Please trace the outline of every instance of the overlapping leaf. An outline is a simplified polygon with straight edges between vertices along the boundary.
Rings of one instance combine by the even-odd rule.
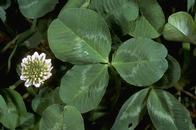
[[[76,65],[70,70],[65,74],[61,80],[60,91],[60,96],[63,101],[69,105],[72,105],[76,107],[81,113],[87,112],[95,108],[100,102],[105,92],[106,88],[108,84],[109,77],[108,74],[107,65],[99,64],[94,64],[90,65]]]
[[[166,60],[165,58],[167,55],[167,50],[162,44],[155,42],[152,40],[145,38],[132,38],[121,45],[113,57],[112,65],[114,66],[119,73],[122,78],[129,83],[136,86],[145,86],[150,85],[159,80],[163,75],[167,69],[168,65]]]
[[[178,12],[169,16],[168,21],[169,22],[165,25],[163,33],[164,38],[166,38],[168,40],[184,42],[190,42],[196,44],[196,24],[192,17],[188,13],[184,12]]]
[[[47,13],[53,10],[56,5],[58,2],[58,0],[18,0],[19,8],[21,12],[24,16],[28,18],[32,18],[35,19],[43,16]]]
[[[74,8],[87,7],[89,6],[91,0],[68,0],[68,1],[65,6],[64,8]]]
[[[140,9],[141,15],[137,20],[130,22],[129,27],[129,34],[135,37],[142,37],[155,38],[159,36],[162,30],[162,28],[165,22],[165,17],[161,7],[157,1],[158,0],[138,0],[138,4]]]
[[[103,18],[93,11],[87,9],[71,8],[65,8],[60,14],[57,19],[54,20],[51,24],[48,31],[48,38],[50,47],[56,57],[63,61],[80,64],[89,63],[96,63],[101,62],[108,63],[108,59],[109,53],[111,49],[111,39],[110,35],[109,30],[106,23],[104,22]]]
[[[19,93],[11,89],[5,89],[0,91],[1,96],[0,97],[0,122],[6,127],[10,129],[14,129],[22,123],[23,123],[24,117],[25,117],[27,113],[25,105],[22,98]]]
[[[147,106],[148,112],[153,123],[153,124],[157,130],[195,130],[195,129],[192,123],[190,115],[187,109],[175,99],[175,97],[167,92],[166,92],[162,90],[156,90],[152,89],[152,91],[151,91],[147,102]]]
[[[39,130],[84,130],[84,126],[82,117],[78,110],[74,107],[70,106],[66,106],[64,107],[60,105],[56,104],[50,106],[43,112],[42,117],[40,121]]]
[[[124,104],[120,110],[120,111],[113,126],[111,130],[134,130],[139,123],[141,119],[143,113],[145,112],[146,102],[147,97],[149,89],[145,89],[136,93],[129,98]]]
[[[128,31],[126,30],[128,26],[130,21],[134,20],[138,17],[139,13],[139,8],[136,1],[134,0],[91,0],[90,8],[95,10],[100,14],[110,23],[115,23],[121,26],[123,31]]]
[[[142,16],[137,19],[137,20],[130,22],[129,27],[129,34],[134,37],[144,37],[155,38],[159,36],[160,34],[158,32],[151,24],[144,16]]]
[[[164,75],[155,85],[156,86],[160,88],[169,88],[175,85],[180,78],[181,74],[181,69],[179,64],[176,59],[169,55],[167,56],[168,64],[168,68],[165,74]]]
[[[63,102],[60,100],[59,93],[59,87],[58,87],[54,90],[47,88],[45,88],[41,89],[39,93],[32,101],[32,107],[34,111],[41,115],[41,114],[49,105],[56,104],[60,104]]]

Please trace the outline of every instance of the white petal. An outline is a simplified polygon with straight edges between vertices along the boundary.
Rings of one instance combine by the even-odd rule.
[[[22,61],[22,63],[27,63],[27,58],[23,58]]]
[[[21,67],[26,67],[25,63],[21,63]]]
[[[20,77],[21,80],[26,80],[24,76],[22,74]]]
[[[32,85],[30,82],[26,81],[25,84],[26,87],[28,87]]]
[[[45,80],[49,79],[52,75],[52,73],[49,73],[45,76],[44,77]]]
[[[38,51],[34,52],[33,56],[35,56],[35,58],[39,58],[39,54],[36,52]]]
[[[41,83],[34,83],[33,85],[36,87],[40,87]]]
[[[53,64],[51,64],[51,59],[46,59],[45,62],[49,67]]]
[[[41,53],[39,56],[39,59],[43,61],[45,60],[46,56],[46,54],[45,53]]]

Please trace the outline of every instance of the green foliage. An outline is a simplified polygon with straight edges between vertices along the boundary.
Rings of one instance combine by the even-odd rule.
[[[176,59],[169,55],[167,56],[168,64],[168,68],[164,75],[163,76],[155,85],[156,87],[165,88],[169,88],[175,85],[179,80],[181,76],[181,68],[179,64],[176,60]]]
[[[115,23],[121,26],[124,31],[127,27],[130,21],[135,20],[138,16],[139,12],[139,8],[137,2],[134,0],[91,0],[91,3],[89,7],[90,8],[97,11],[100,14],[110,23]]]
[[[56,3],[57,5],[58,0],[32,0],[34,1],[30,0],[18,0],[19,7],[21,12],[25,17],[35,19],[43,16],[47,13],[53,10],[55,6]]]
[[[0,115],[0,121],[4,126],[8,128],[13,129],[20,125],[22,123],[23,119],[26,115],[27,113],[25,105],[22,98],[19,93],[11,89],[5,89],[0,91],[1,96],[0,97]]]
[[[59,94],[58,96],[59,91],[59,87],[58,86],[55,90],[47,88],[45,88],[41,89],[39,93],[32,101],[32,107],[35,112],[41,115],[44,110],[50,105],[55,104],[60,104],[63,102],[60,99]]]
[[[147,102],[147,106],[148,112],[153,123],[156,129],[161,130],[166,130],[164,129],[171,130],[194,130],[194,127],[192,123],[191,124],[191,120],[189,112],[185,109],[183,105],[181,104],[170,94],[169,93],[162,90],[156,90],[152,89],[149,95],[148,101]]]
[[[64,75],[62,79],[61,78],[60,95],[61,99],[66,103],[70,105],[76,106],[81,113],[87,112],[95,108],[100,102],[105,92],[106,88],[108,84],[109,77],[108,74],[107,65],[97,64],[93,64],[91,65],[76,65]]]
[[[164,28],[163,35],[167,40],[177,41],[186,42],[190,42],[196,44],[196,24],[192,17],[188,13],[184,12],[179,12],[172,14],[168,19],[168,23],[166,24]]]
[[[144,115],[146,104],[146,97],[147,99],[149,89],[144,89],[140,91],[131,96],[124,104],[120,110],[120,111],[113,126],[111,130],[120,130],[118,129],[126,130],[124,129],[134,130],[139,123],[142,118],[143,113]]]
[[[163,12],[160,6],[156,0],[138,0],[139,8],[140,8],[141,16],[138,17],[135,21],[131,21],[129,24],[129,34],[132,36],[137,37],[141,37],[156,38],[160,36],[160,32],[162,31],[162,28],[165,22],[165,17]]]
[[[64,107],[60,105],[56,104],[50,106],[43,112],[42,117],[40,121],[40,126],[39,130],[48,130],[46,129],[55,130],[84,130],[84,126],[82,117],[77,109],[71,106],[66,106]]]
[[[111,39],[107,25],[104,21],[103,18],[98,15],[93,11],[85,9],[70,8],[66,8],[62,10],[63,11],[59,14],[58,18],[53,21],[50,26],[48,32],[49,43],[50,47],[57,58],[61,59],[60,60],[72,63],[78,63],[82,64],[87,63],[97,63],[99,62],[108,63],[108,57],[111,47],[110,48],[111,43]],[[55,32],[61,32],[60,35]],[[69,17],[69,19],[66,18]]]
[[[195,102],[196,97],[193,93],[195,89],[195,69],[196,61],[193,54],[195,49],[196,39],[196,23],[191,14],[196,14],[195,7],[195,0],[187,0],[187,12],[180,11],[175,12],[181,8],[173,6],[169,8],[169,0],[55,0],[0,0],[0,34],[0,69],[1,73],[0,82],[5,83],[0,91],[0,129],[21,130],[135,130],[195,130],[194,122]],[[36,88],[32,86],[25,88],[21,81],[16,81],[21,74],[21,67],[25,66],[30,57],[34,60],[38,58],[43,61],[43,65],[48,65],[50,60],[45,60],[45,55],[32,57],[30,55],[35,51],[46,54],[46,59],[51,59],[53,67],[51,71],[52,75],[50,79],[40,70],[40,75],[45,76],[44,81],[40,81],[41,88]],[[182,43],[182,46],[178,44],[169,44],[172,42],[177,43]],[[165,24],[165,15],[168,20]],[[177,4],[182,3],[177,0]],[[23,57],[27,57],[26,62]],[[36,74],[32,73],[36,79]]]
[[[145,86],[150,85],[158,80],[162,77],[168,66],[165,58],[167,54],[167,50],[166,49],[163,45],[146,38],[133,38],[123,43],[118,49],[113,58],[112,64],[116,69],[124,80],[131,84],[135,85],[136,86]]]

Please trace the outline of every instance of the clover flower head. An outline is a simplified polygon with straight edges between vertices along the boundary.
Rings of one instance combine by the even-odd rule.
[[[47,79],[51,77],[52,74],[51,71],[53,67],[52,66],[51,59],[46,59],[46,55],[45,53],[41,53],[40,56],[36,51],[32,56],[28,55],[28,56],[22,59],[21,68],[21,74],[20,79],[25,81],[25,86],[28,87],[32,85],[34,85],[36,87],[40,87],[40,85],[44,83]]]

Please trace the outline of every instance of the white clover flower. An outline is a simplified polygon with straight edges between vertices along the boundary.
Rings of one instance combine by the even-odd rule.
[[[28,55],[28,56],[22,59],[21,68],[21,74],[20,79],[25,81],[25,86],[28,87],[32,85],[34,85],[36,87],[40,87],[40,85],[44,83],[44,81],[48,79],[52,75],[51,71],[53,67],[52,66],[51,59],[46,59],[46,55],[45,53],[41,53],[40,56],[36,51],[32,56]]]

